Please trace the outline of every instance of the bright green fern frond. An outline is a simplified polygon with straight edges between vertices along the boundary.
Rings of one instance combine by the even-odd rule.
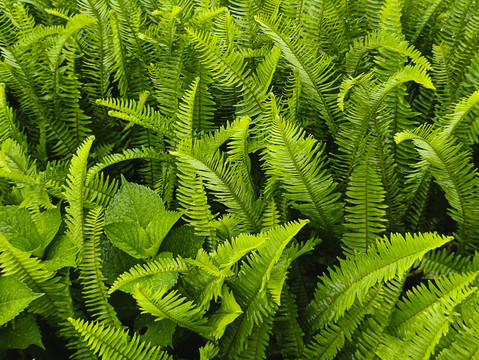
[[[479,104],[479,91],[476,91],[466,98],[458,102],[454,107],[453,112],[443,117],[440,121],[443,127],[444,131],[452,135],[454,135],[462,142],[466,144],[471,143],[479,143],[479,125],[478,121],[479,109],[477,105]]]
[[[334,191],[336,185],[324,167],[325,158],[323,154],[324,146],[311,137],[306,135],[303,130],[277,116],[271,122],[265,156],[267,164],[267,174],[280,180],[285,193],[285,197],[298,209],[312,220],[312,225],[328,233],[336,233],[338,224],[342,221],[342,205],[339,201],[339,194]]]
[[[191,37],[201,54],[201,60],[204,65],[208,67],[219,83],[223,86],[232,86],[239,87],[244,97],[242,102],[237,104],[237,116],[246,115],[253,116],[258,114],[264,110],[262,103],[268,97],[267,84],[259,84],[251,75],[242,56],[231,47],[213,34],[191,29],[187,29],[188,33]]]
[[[46,317],[51,317],[63,320],[67,317],[73,315],[72,301],[67,284],[64,283],[60,276],[56,276],[53,271],[46,270],[41,262],[36,257],[32,257],[29,253],[20,250],[12,246],[4,236],[0,232],[0,262],[3,276],[13,276],[22,281],[35,293],[43,293],[44,295],[32,302],[29,308],[31,312],[39,313]]]
[[[96,322],[89,322],[84,320],[69,318],[70,323],[75,327],[76,331],[80,334],[82,339],[94,353],[99,355],[106,360],[129,360],[133,359],[156,360],[171,360],[172,358],[158,347],[153,347],[140,341],[139,336],[135,334],[130,338],[127,331],[112,327],[105,326]]]
[[[381,345],[378,350],[378,355],[384,359],[396,358],[413,359],[429,359],[431,355],[435,353],[435,349],[442,337],[448,333],[451,324],[459,314],[454,311],[457,306],[478,289],[476,288],[465,288],[454,293],[446,300],[432,306],[426,310],[421,321],[413,323],[411,331],[403,341],[393,337],[386,337],[384,345]]]
[[[377,242],[377,249],[372,249],[367,253],[358,253],[346,260],[340,260],[340,266],[329,269],[329,276],[321,276],[313,300],[309,305],[307,310],[308,322],[313,331],[317,330],[332,320],[336,321],[356,300],[363,301],[367,290],[376,284],[394,278],[397,274],[401,275],[409,269],[417,259],[422,258],[427,252],[452,240],[451,237],[440,236],[433,233],[425,233],[423,234],[406,234],[404,238],[401,234],[392,234],[389,239],[385,238]]]
[[[363,302],[357,302],[340,318],[335,322],[320,331],[318,335],[314,336],[304,353],[305,359],[311,360],[315,359],[322,360],[331,360],[335,358],[338,353],[343,347],[347,338],[349,340],[366,315],[371,314],[377,306],[382,300],[382,294],[380,285],[375,288],[371,289],[366,296]]]
[[[180,326],[201,333],[205,330],[205,325],[207,321],[204,309],[196,306],[193,301],[189,301],[175,290],[168,292],[167,287],[162,287],[156,292],[152,294],[149,291],[138,286],[135,286],[133,295],[143,313],[148,313],[153,315],[159,320],[164,319],[168,319],[174,322]]]
[[[161,134],[172,136],[172,121],[166,118],[158,111],[149,106],[145,102],[149,94],[148,92],[142,92],[138,101],[112,98],[108,99],[98,99],[95,104],[103,106],[113,109],[108,112],[110,116],[119,118],[130,123],[129,126],[136,124],[155,131]]]
[[[76,155],[74,155],[71,161],[69,172],[64,189],[64,195],[69,204],[66,210],[67,214],[66,221],[68,229],[67,233],[71,240],[79,250],[82,248],[85,238],[83,223],[83,206],[85,190],[85,183],[87,162],[90,149],[94,140],[94,136],[91,136],[83,142],[83,143],[78,149]]]
[[[376,32],[373,32],[363,39],[355,40],[350,51],[348,53],[346,59],[346,69],[349,74],[356,75],[363,59],[370,51],[378,49],[387,49],[409,57],[413,62],[424,69],[428,70],[432,69],[431,65],[427,59],[417,50],[405,40],[402,40],[392,33],[383,31]]]
[[[220,355],[225,358],[234,358],[244,350],[247,345],[248,336],[252,334],[255,327],[260,325],[268,318],[272,317],[277,306],[270,294],[271,289],[268,289],[268,284],[273,275],[274,270],[282,255],[285,248],[292,239],[307,222],[302,220],[298,222],[292,222],[283,226],[279,226],[262,235],[268,239],[255,253],[251,254],[243,264],[237,278],[233,279],[231,287],[236,298],[244,313],[232,324],[227,328],[225,334],[220,343]],[[280,281],[278,285],[279,289],[273,289],[280,294],[284,283]]]
[[[288,20],[280,16],[276,19],[270,19],[260,16],[254,17],[263,30],[275,43],[281,50],[284,57],[291,63],[293,67],[299,70],[300,77],[305,86],[305,90],[309,92],[316,101],[317,105],[322,116],[325,120],[333,137],[338,129],[339,110],[336,106],[336,96],[331,94],[330,90],[334,85],[336,78],[331,58],[323,55],[318,56],[314,50],[307,47],[301,40],[301,32],[300,28]]]
[[[85,221],[85,235],[86,239],[82,251],[81,261],[79,265],[80,277],[83,287],[83,295],[85,302],[87,308],[99,322],[111,327],[121,327],[121,324],[117,317],[115,310],[108,302],[108,297],[107,289],[104,282],[105,278],[101,271],[101,255],[99,246],[100,238],[103,232],[104,222],[103,208],[97,207],[89,211]]]
[[[227,269],[231,267],[244,256],[250,252],[264,245],[268,238],[245,234],[241,234],[230,241],[226,241],[218,246],[218,248],[210,255],[213,261],[221,268],[225,268]]]
[[[411,336],[410,331],[414,328],[414,324],[423,322],[428,311],[439,305],[444,306],[449,303],[460,294],[470,292],[469,284],[477,277],[478,273],[473,273],[457,274],[453,273],[449,275],[436,278],[434,282],[430,281],[429,286],[422,284],[412,289],[404,296],[408,296],[397,304],[398,309],[393,314],[390,325],[390,330],[397,335],[403,338]]]
[[[144,264],[138,264],[119,276],[108,291],[111,295],[111,293],[126,286],[132,288],[135,282],[146,278],[153,277],[156,275],[170,273],[185,273],[190,271],[190,266],[180,257],[175,259],[171,258],[159,258],[148,263]]]
[[[385,192],[380,179],[375,169],[377,169],[376,160],[370,152],[367,152],[364,160],[359,163],[352,173],[348,188],[346,192],[346,201],[350,205],[345,207],[348,213],[345,217],[347,231],[343,236],[342,240],[348,252],[361,251],[367,252],[370,244],[374,244],[375,240],[381,233],[385,231],[384,218],[386,214],[384,202],[385,196]]]
[[[479,203],[479,194],[470,154],[462,149],[462,145],[454,138],[445,132],[437,130],[430,126],[423,126],[413,132],[407,131],[397,134],[395,138],[397,143],[407,140],[413,140],[420,155],[430,165],[429,170],[443,190],[451,207],[448,212],[458,225],[458,229],[455,233],[461,249],[475,247],[476,232],[478,228],[479,216],[477,211]]]

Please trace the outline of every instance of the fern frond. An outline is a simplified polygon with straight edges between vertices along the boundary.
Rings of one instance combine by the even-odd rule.
[[[189,166],[182,168],[192,175],[190,182],[195,179],[196,174],[201,176],[209,190],[211,190],[217,199],[227,207],[231,213],[237,216],[245,221],[244,225],[245,229],[258,231],[260,226],[259,218],[261,211],[261,203],[260,199],[256,199],[255,193],[250,184],[234,174],[241,172],[242,164],[232,163],[226,160],[225,154],[220,151],[215,151],[214,140],[210,142],[208,137],[199,140],[195,140],[190,150],[187,143],[182,143],[178,151],[171,153],[177,156]],[[242,127],[247,119],[243,118],[235,123],[235,127]],[[194,188],[195,185],[189,184],[189,189]],[[190,173],[194,170],[195,175]]]
[[[360,303],[356,302],[344,315],[332,324],[321,330],[318,335],[314,336],[304,353],[304,358],[310,360],[314,359],[331,360],[335,358],[338,353],[343,347],[347,339],[351,339],[352,335],[363,320],[365,316],[372,313],[382,299],[381,286],[376,286],[376,288],[372,288],[365,297],[364,301]]]
[[[476,91],[469,96],[456,103],[454,107],[453,112],[440,119],[444,131],[451,135],[455,135],[460,141],[466,144],[471,143],[479,143],[479,124],[477,120],[479,109],[477,106],[479,103],[479,91]]]
[[[395,309],[398,299],[402,292],[404,283],[406,279],[406,273],[400,276],[397,276],[383,285],[381,290],[383,293],[383,301],[378,304],[377,305],[373,314],[365,321],[364,326],[360,328],[360,333],[357,339],[358,343],[354,358],[358,360],[371,360],[376,358],[376,350],[382,343],[383,336],[388,333],[387,328],[391,319],[391,315]]]
[[[280,346],[280,352],[289,358],[301,359],[305,346],[303,338],[304,333],[298,322],[298,306],[296,303],[296,297],[287,285],[285,285],[281,294],[281,304],[276,313],[274,319],[274,325],[273,332],[275,335]]]
[[[342,205],[338,200],[340,195],[334,191],[336,185],[324,167],[325,159],[323,155],[324,146],[311,137],[307,137],[303,130],[277,116],[272,119],[267,140],[267,148],[265,152],[265,157],[267,166],[266,171],[268,175],[279,179],[285,192],[284,196],[291,201],[294,207],[298,209],[312,220],[312,225],[319,228],[327,233],[335,233],[342,217]]]
[[[435,277],[449,275],[453,273],[459,273],[476,270],[472,265],[472,258],[468,256],[462,256],[454,252],[449,252],[447,248],[438,250],[432,251],[425,255],[421,260],[417,262],[416,266],[420,269],[427,275]]]
[[[110,180],[109,176],[104,177],[104,173],[100,173],[92,176],[87,181],[84,186],[84,200],[85,206],[93,204],[99,206],[107,206],[113,198],[117,191],[119,186],[119,181],[115,179]]]
[[[74,155],[71,161],[69,172],[64,189],[64,195],[69,204],[66,210],[66,221],[68,229],[67,233],[71,240],[79,251],[82,247],[85,239],[83,217],[83,206],[85,190],[85,183],[87,162],[90,149],[94,140],[94,136],[91,136],[83,142],[83,143],[78,149],[76,155]]]
[[[138,264],[136,265],[126,272],[120,275],[114,282],[108,291],[110,294],[117,290],[127,286],[133,288],[134,283],[138,282],[139,280],[146,279],[150,277],[154,277],[157,275],[171,273],[185,273],[190,271],[190,266],[180,257],[175,259],[169,258],[159,258],[148,263],[144,264]]]
[[[365,154],[365,159],[359,163],[353,171],[346,194],[346,201],[351,205],[345,207],[348,213],[345,217],[345,224],[347,231],[343,236],[342,240],[348,252],[361,251],[367,252],[370,244],[373,244],[380,233],[385,231],[384,220],[386,213],[384,203],[384,196],[385,192],[383,188],[379,177],[375,170],[377,167],[375,164],[377,160],[373,156],[370,151]]]
[[[264,318],[264,321],[254,326],[252,331],[248,338],[245,346],[245,350],[238,354],[236,358],[244,360],[262,360],[266,359],[266,349],[269,345],[273,324],[273,320],[272,316]]]
[[[401,234],[392,234],[389,239],[385,238],[377,242],[377,247],[367,253],[358,253],[345,260],[340,260],[340,266],[329,269],[329,276],[323,275],[318,283],[313,301],[308,306],[307,313],[309,326],[315,331],[331,321],[336,321],[356,300],[363,301],[367,289],[378,283],[393,279],[397,274],[401,275],[413,265],[416,260],[422,258],[428,251],[441,246],[453,239],[449,237],[441,236],[433,233],[425,233],[423,234],[406,234],[404,238]]]
[[[268,238],[263,237],[244,234],[241,234],[230,241],[226,241],[218,246],[216,250],[210,254],[213,261],[221,268],[227,269],[232,267],[237,262],[250,252],[264,245]]]
[[[69,318],[70,323],[74,326],[75,330],[80,334],[82,339],[94,353],[100,355],[103,359],[114,360],[146,359],[157,360],[171,360],[172,358],[158,347],[153,347],[140,341],[139,335],[134,334],[131,339],[126,331],[117,328],[105,326],[96,322],[89,322],[84,320]]]
[[[5,276],[13,276],[22,281],[35,293],[43,293],[43,296],[33,301],[29,308],[30,311],[41,314],[46,317],[51,317],[63,320],[67,317],[73,314],[72,300],[69,291],[68,287],[60,276],[55,276],[55,272],[46,270],[41,262],[36,257],[32,257],[29,253],[20,250],[12,246],[4,236],[0,232],[0,264],[2,268],[2,274]]]
[[[100,206],[89,211],[85,221],[85,241],[82,250],[81,262],[79,263],[80,279],[83,286],[83,295],[87,309],[92,312],[94,316],[99,322],[109,326],[120,328],[121,324],[117,317],[115,310],[108,302],[108,297],[107,289],[104,282],[105,278],[101,271],[101,255],[99,247],[100,237],[103,232],[104,220],[103,210]]]
[[[352,46],[346,57],[346,71],[351,75],[356,76],[362,60],[370,51],[378,49],[386,49],[409,57],[416,65],[425,70],[431,70],[432,67],[428,60],[417,50],[405,40],[398,38],[396,34],[384,31],[373,32],[363,39],[359,39],[354,41]]]
[[[231,325],[227,327],[225,334],[221,340],[220,347],[220,356],[227,358],[233,358],[242,352],[247,345],[248,336],[252,334],[254,328],[264,322],[268,317],[272,317],[277,306],[270,294],[271,290],[267,286],[277,263],[281,257],[285,248],[292,239],[307,222],[302,220],[298,222],[293,222],[272,229],[267,233],[260,235],[266,237],[267,241],[254,253],[247,257],[247,263],[244,262],[238,275],[231,283],[231,288],[243,312]],[[280,283],[277,289],[273,289],[280,294],[284,283]]]
[[[413,333],[403,340],[392,337],[387,337],[385,343],[378,350],[379,356],[383,358],[382,353],[388,353],[395,352],[395,356],[403,357],[409,359],[424,359],[429,358],[435,351],[436,347],[443,336],[447,335],[451,323],[454,322],[458,314],[454,311],[457,306],[478,289],[476,288],[467,288],[456,292],[449,297],[449,299],[430,308],[425,312],[423,320],[418,322],[413,325]]]
[[[448,212],[458,225],[456,236],[461,250],[475,246],[474,241],[479,219],[477,212],[479,197],[475,176],[469,153],[461,149],[463,144],[458,144],[456,140],[447,133],[436,130],[430,126],[423,126],[413,132],[407,131],[398,134],[394,137],[397,143],[407,140],[412,140],[421,156],[430,165],[429,170],[443,190],[451,208]]]
[[[13,109],[8,106],[6,96],[5,87],[5,83],[0,83],[0,144],[4,142],[6,139],[10,138],[14,140],[23,146],[27,145],[25,136],[22,131],[19,127],[15,120],[14,115]]]
[[[101,162],[98,163],[88,169],[85,180],[87,184],[91,182],[96,175],[107,167],[113,165],[117,164],[124,161],[138,159],[153,159],[173,163],[172,157],[156,148],[148,148],[143,148],[125,149],[120,153],[110,154],[102,158]]]
[[[129,126],[137,124],[147,129],[150,129],[162,134],[169,136],[173,135],[171,128],[171,120],[166,118],[157,111],[145,103],[146,99],[150,94],[147,92],[142,92],[138,101],[112,98],[106,99],[98,99],[95,104],[103,106],[113,109],[108,112],[110,116],[119,118],[130,123]]]
[[[330,93],[332,87],[333,89],[336,79],[336,75],[332,66],[332,59],[324,55],[318,56],[301,41],[301,31],[298,26],[280,16],[276,19],[269,19],[263,16],[256,16],[255,18],[263,30],[277,45],[282,51],[283,56],[291,63],[293,67],[299,70],[300,77],[305,86],[305,90],[310,92],[316,102],[322,116],[325,120],[333,137],[338,129],[338,124],[339,112],[336,106],[336,96]]]
[[[202,61],[211,71],[223,86],[232,86],[239,87],[244,97],[243,102],[237,105],[237,116],[247,115],[252,116],[256,115],[264,110],[262,104],[268,95],[268,83],[262,84],[255,80],[247,68],[242,56],[231,47],[229,47],[220,39],[213,34],[191,29],[187,29],[197,48],[201,52]],[[272,50],[275,52],[279,55],[278,50]],[[276,55],[277,61],[280,58]]]
[[[195,305],[193,301],[189,301],[175,290],[168,292],[168,287],[160,287],[158,291],[152,294],[149,291],[138,286],[135,286],[133,295],[143,313],[148,313],[153,315],[159,320],[164,319],[168,319],[174,322],[180,326],[200,333],[204,332],[207,320],[205,316],[205,310]]]
[[[477,309],[475,309],[475,313],[473,316],[460,319],[452,325],[456,333],[452,342],[437,355],[436,359],[441,360],[445,360],[453,358],[458,360],[475,359],[479,352],[479,320],[477,316]],[[476,294],[475,305],[477,308],[477,296]]]
[[[418,286],[407,292],[404,299],[397,304],[398,309],[393,314],[390,325],[390,331],[403,338],[411,336],[410,332],[414,325],[424,321],[424,317],[428,311],[439,304],[443,305],[448,303],[462,293],[466,293],[470,291],[469,284],[477,277],[478,273],[455,274],[453,273],[447,276],[436,278],[434,282],[431,281],[428,287],[424,284]]]

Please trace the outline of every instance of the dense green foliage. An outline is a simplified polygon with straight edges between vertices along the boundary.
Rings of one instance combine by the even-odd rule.
[[[479,187],[477,175],[479,132],[479,2],[471,0],[23,0],[0,0],[0,358],[11,359],[364,359],[479,359],[479,297],[475,283],[479,268]]]

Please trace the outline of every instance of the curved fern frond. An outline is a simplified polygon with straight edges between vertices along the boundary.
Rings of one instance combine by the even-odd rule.
[[[363,301],[367,290],[376,284],[394,278],[397,274],[401,275],[411,267],[417,259],[423,258],[424,254],[433,249],[439,247],[452,240],[452,237],[441,236],[432,233],[410,235],[391,234],[390,239],[385,238],[377,242],[377,247],[367,253],[358,253],[345,260],[340,260],[340,266],[329,269],[329,276],[321,275],[313,300],[308,306],[307,313],[309,326],[315,331],[331,321],[336,321],[356,300]]]
[[[467,144],[471,142],[478,143],[479,141],[479,125],[477,118],[479,110],[477,106],[479,103],[479,91],[476,91],[466,98],[461,100],[455,105],[452,113],[445,116],[440,120],[444,130],[448,134],[457,136],[460,141]]]
[[[428,312],[432,308],[439,304],[443,305],[449,303],[461,293],[467,293],[470,289],[469,284],[477,277],[478,273],[455,274],[453,273],[447,276],[440,277],[429,283],[429,286],[422,284],[407,292],[404,299],[397,304],[398,309],[393,314],[389,328],[395,334],[403,338],[411,336],[410,331],[414,328],[414,324],[420,323],[424,321],[424,317]]]
[[[161,115],[159,111],[156,110],[144,103],[149,95],[149,92],[141,92],[138,101],[134,100],[117,99],[113,98],[96,100],[96,104],[107,107],[111,109],[108,113],[110,116],[119,118],[130,123],[129,126],[137,124],[147,129],[150,129],[162,134],[169,136],[174,136],[171,128],[172,124],[171,120]]]
[[[144,264],[138,264],[136,265],[126,272],[120,275],[114,282],[108,291],[110,294],[117,290],[129,285],[132,286],[136,282],[142,279],[153,277],[156,275],[170,273],[185,273],[190,271],[190,266],[181,258],[179,257],[175,259],[169,258],[159,258],[148,263]]]
[[[85,183],[87,162],[90,149],[94,140],[93,135],[84,141],[82,145],[78,148],[77,153],[72,158],[66,183],[64,186],[64,195],[69,204],[66,210],[66,222],[68,229],[67,233],[71,240],[79,250],[81,249],[85,240],[83,214],[83,206],[85,190]]]
[[[381,181],[376,171],[376,160],[369,151],[365,154],[365,159],[359,163],[353,171],[346,194],[346,202],[350,204],[346,209],[345,224],[347,231],[343,236],[342,240],[348,252],[361,251],[367,252],[370,245],[374,243],[379,234],[385,231],[384,221],[388,220],[384,218],[386,214],[384,202],[385,196],[385,192],[382,186]]]
[[[335,94],[331,94],[330,89],[334,87],[336,76],[332,64],[332,59],[323,55],[317,56],[315,51],[308,48],[301,40],[301,29],[292,22],[280,16],[275,19],[269,19],[263,16],[256,16],[255,18],[263,30],[277,45],[282,51],[283,56],[299,71],[301,80],[305,85],[305,90],[310,92],[317,103],[322,116],[325,120],[333,137],[338,129],[338,124],[339,112],[336,106],[336,98]]]
[[[312,225],[319,228],[327,233],[335,233],[342,218],[342,205],[339,201],[339,194],[334,191],[336,185],[324,167],[325,159],[323,153],[325,147],[310,136],[307,137],[303,130],[277,116],[270,123],[269,135],[267,139],[267,147],[265,153],[267,167],[266,174],[279,179],[285,192],[284,196],[298,209],[312,220]]]
[[[251,187],[250,183],[246,182],[240,177],[235,176],[235,174],[242,171],[243,164],[234,163],[227,161],[225,154],[220,151],[214,151],[214,141],[209,141],[209,137],[193,141],[193,146],[190,150],[187,143],[182,143],[178,150],[172,154],[178,156],[182,162],[186,163],[188,167],[182,168],[189,173],[193,171],[206,181],[205,185],[212,191],[216,198],[228,208],[231,213],[246,221],[243,226],[248,230],[258,231],[260,227],[260,216],[262,204],[260,199],[256,199],[255,191]],[[235,124],[240,128],[248,121],[245,117]],[[194,174],[190,181],[196,179]],[[195,187],[192,183],[189,188]]]
[[[85,206],[90,206],[93,204],[99,206],[104,206],[108,205],[113,198],[117,191],[119,186],[119,181],[116,179],[112,179],[110,180],[109,176],[104,177],[104,173],[99,173],[91,176],[85,184],[84,189],[84,200]]]
[[[210,255],[213,261],[218,264],[219,267],[228,269],[250,252],[264,245],[268,238],[245,234],[241,234],[230,241],[226,241],[218,246],[216,250],[212,253]]]
[[[231,288],[243,312],[232,324],[228,326],[220,343],[220,356],[227,358],[233,358],[241,353],[247,345],[248,336],[252,334],[254,328],[262,324],[268,318],[272,317],[277,307],[271,294],[271,290],[281,294],[284,282],[279,282],[276,289],[268,288],[268,283],[272,277],[277,264],[284,252],[285,247],[307,222],[302,219],[298,222],[293,222],[272,229],[266,233],[259,235],[268,239],[255,253],[248,256],[237,277],[232,280]]]
[[[262,104],[268,95],[268,83],[264,84],[258,83],[250,73],[242,56],[222,40],[212,34],[201,31],[187,28],[187,32],[193,40],[197,48],[201,52],[202,61],[210,70],[218,80],[222,86],[231,86],[240,87],[241,92],[244,96],[242,103],[236,105],[238,106],[237,115],[239,116],[246,115],[253,116],[258,114],[264,110]],[[276,62],[279,60],[279,51],[272,49],[278,56]]]
[[[385,343],[378,348],[378,355],[382,358],[391,358],[391,354],[395,358],[418,359],[428,359],[435,351],[436,347],[441,339],[448,333],[451,323],[454,322],[458,314],[454,311],[457,306],[478,289],[476,288],[467,288],[456,292],[449,297],[449,299],[430,308],[424,313],[422,321],[414,323],[412,334],[402,340],[394,337],[385,337]]]
[[[170,162],[168,163],[173,163],[173,158],[167,154],[165,154],[157,148],[151,148],[143,147],[145,148],[125,149],[120,153],[110,154],[102,158],[101,162],[98,163],[88,169],[85,180],[87,184],[91,182],[96,175],[107,167],[125,161],[137,159],[151,159]]]
[[[172,358],[158,347],[153,347],[140,341],[140,337],[136,334],[130,339],[127,331],[97,323],[78,319],[69,318],[70,323],[74,326],[75,330],[80,334],[82,339],[94,353],[99,355],[106,360],[128,360],[132,359],[157,360],[171,360]]]
[[[153,294],[139,286],[135,286],[133,295],[143,313],[148,313],[153,315],[159,320],[164,319],[168,319],[174,322],[180,326],[200,333],[204,332],[207,320],[205,316],[205,309],[196,306],[193,301],[189,301],[175,290],[168,292],[168,287],[161,287],[158,291]]]
[[[371,289],[366,296],[363,302],[359,303],[357,302],[340,318],[332,324],[321,330],[318,335],[314,336],[304,353],[304,358],[308,360],[318,359],[319,360],[332,360],[344,346],[346,339],[349,339],[358,327],[366,315],[371,314],[377,306],[382,300],[382,294],[380,285],[375,288]]]
[[[121,324],[117,317],[115,310],[108,302],[108,297],[107,289],[104,282],[105,278],[101,271],[101,256],[99,246],[100,240],[100,236],[103,232],[104,222],[103,208],[97,207],[89,211],[85,221],[85,235],[86,239],[82,251],[81,261],[79,265],[80,275],[80,279],[83,286],[83,295],[87,309],[91,312],[98,321],[106,325],[120,328]]]
[[[350,51],[348,53],[346,57],[346,71],[351,75],[356,76],[362,59],[371,51],[381,48],[390,50],[409,57],[413,62],[425,70],[431,70],[432,67],[428,60],[417,50],[405,40],[401,40],[396,34],[384,31],[377,31],[371,33],[363,39],[355,40]]]
[[[479,216],[477,211],[479,204],[479,193],[470,154],[462,149],[462,144],[445,132],[437,130],[430,126],[423,126],[413,132],[407,131],[398,134],[394,137],[397,143],[407,140],[412,140],[421,156],[430,165],[429,170],[443,190],[451,207],[448,212],[458,225],[456,236],[461,250],[477,246],[472,242],[476,237],[476,232],[478,228]]]

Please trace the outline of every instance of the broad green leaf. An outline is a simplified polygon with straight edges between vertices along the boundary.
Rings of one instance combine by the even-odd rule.
[[[160,248],[161,251],[171,252],[175,256],[180,256],[184,258],[194,258],[197,254],[198,250],[203,247],[202,246],[204,242],[204,237],[197,236],[193,227],[188,225],[184,225],[170,231],[163,241]]]
[[[62,235],[55,238],[49,246],[46,251],[46,258],[43,262],[45,268],[52,271],[56,271],[62,268],[67,267],[76,267],[76,247],[67,235]]]
[[[105,238],[100,238],[100,249],[102,256],[102,272],[106,279],[106,283],[111,284],[123,273],[131,268],[138,263],[138,260],[129,255],[123,251],[112,245],[110,241]]]
[[[33,315],[21,315],[6,326],[0,328],[0,349],[25,349],[32,345],[36,345],[45,350],[45,348],[42,342],[42,336],[38,325]]]
[[[154,346],[159,346],[164,347],[168,346],[173,347],[172,339],[176,328],[176,324],[172,320],[164,319],[159,321],[152,316],[148,314],[142,314],[137,316],[134,323],[134,331],[140,334],[140,340],[146,343],[149,343]]]
[[[156,255],[161,244],[165,237],[171,229],[175,223],[179,220],[182,215],[182,213],[174,211],[164,211],[156,216],[148,225],[146,228],[146,232],[149,238],[152,245],[147,251],[150,256]]]
[[[20,313],[35,299],[43,295],[44,294],[35,293],[29,288],[24,283],[12,276],[2,276],[0,279],[0,326],[6,323],[16,317]]]
[[[124,182],[120,189],[105,212],[105,226],[115,222],[134,222],[143,228],[146,228],[149,223],[153,220],[158,213],[166,211],[162,200],[160,196],[148,187],[133,183]]]
[[[119,221],[106,225],[104,230],[110,241],[116,246],[131,256],[139,259],[143,258],[147,258],[149,254],[148,250],[152,245],[148,236],[144,228],[143,228],[137,223],[129,221]]]
[[[105,232],[112,243],[119,248],[135,258],[150,258],[156,255],[161,244],[166,235],[174,224],[178,221],[182,214],[178,212],[165,210],[164,205],[160,196],[147,187],[131,183],[125,183],[115,197],[105,213]]]
[[[44,245],[42,236],[40,235],[34,222],[28,210],[13,206],[0,207],[0,231],[15,248],[27,252],[31,252],[37,256],[41,256],[43,253]]]

